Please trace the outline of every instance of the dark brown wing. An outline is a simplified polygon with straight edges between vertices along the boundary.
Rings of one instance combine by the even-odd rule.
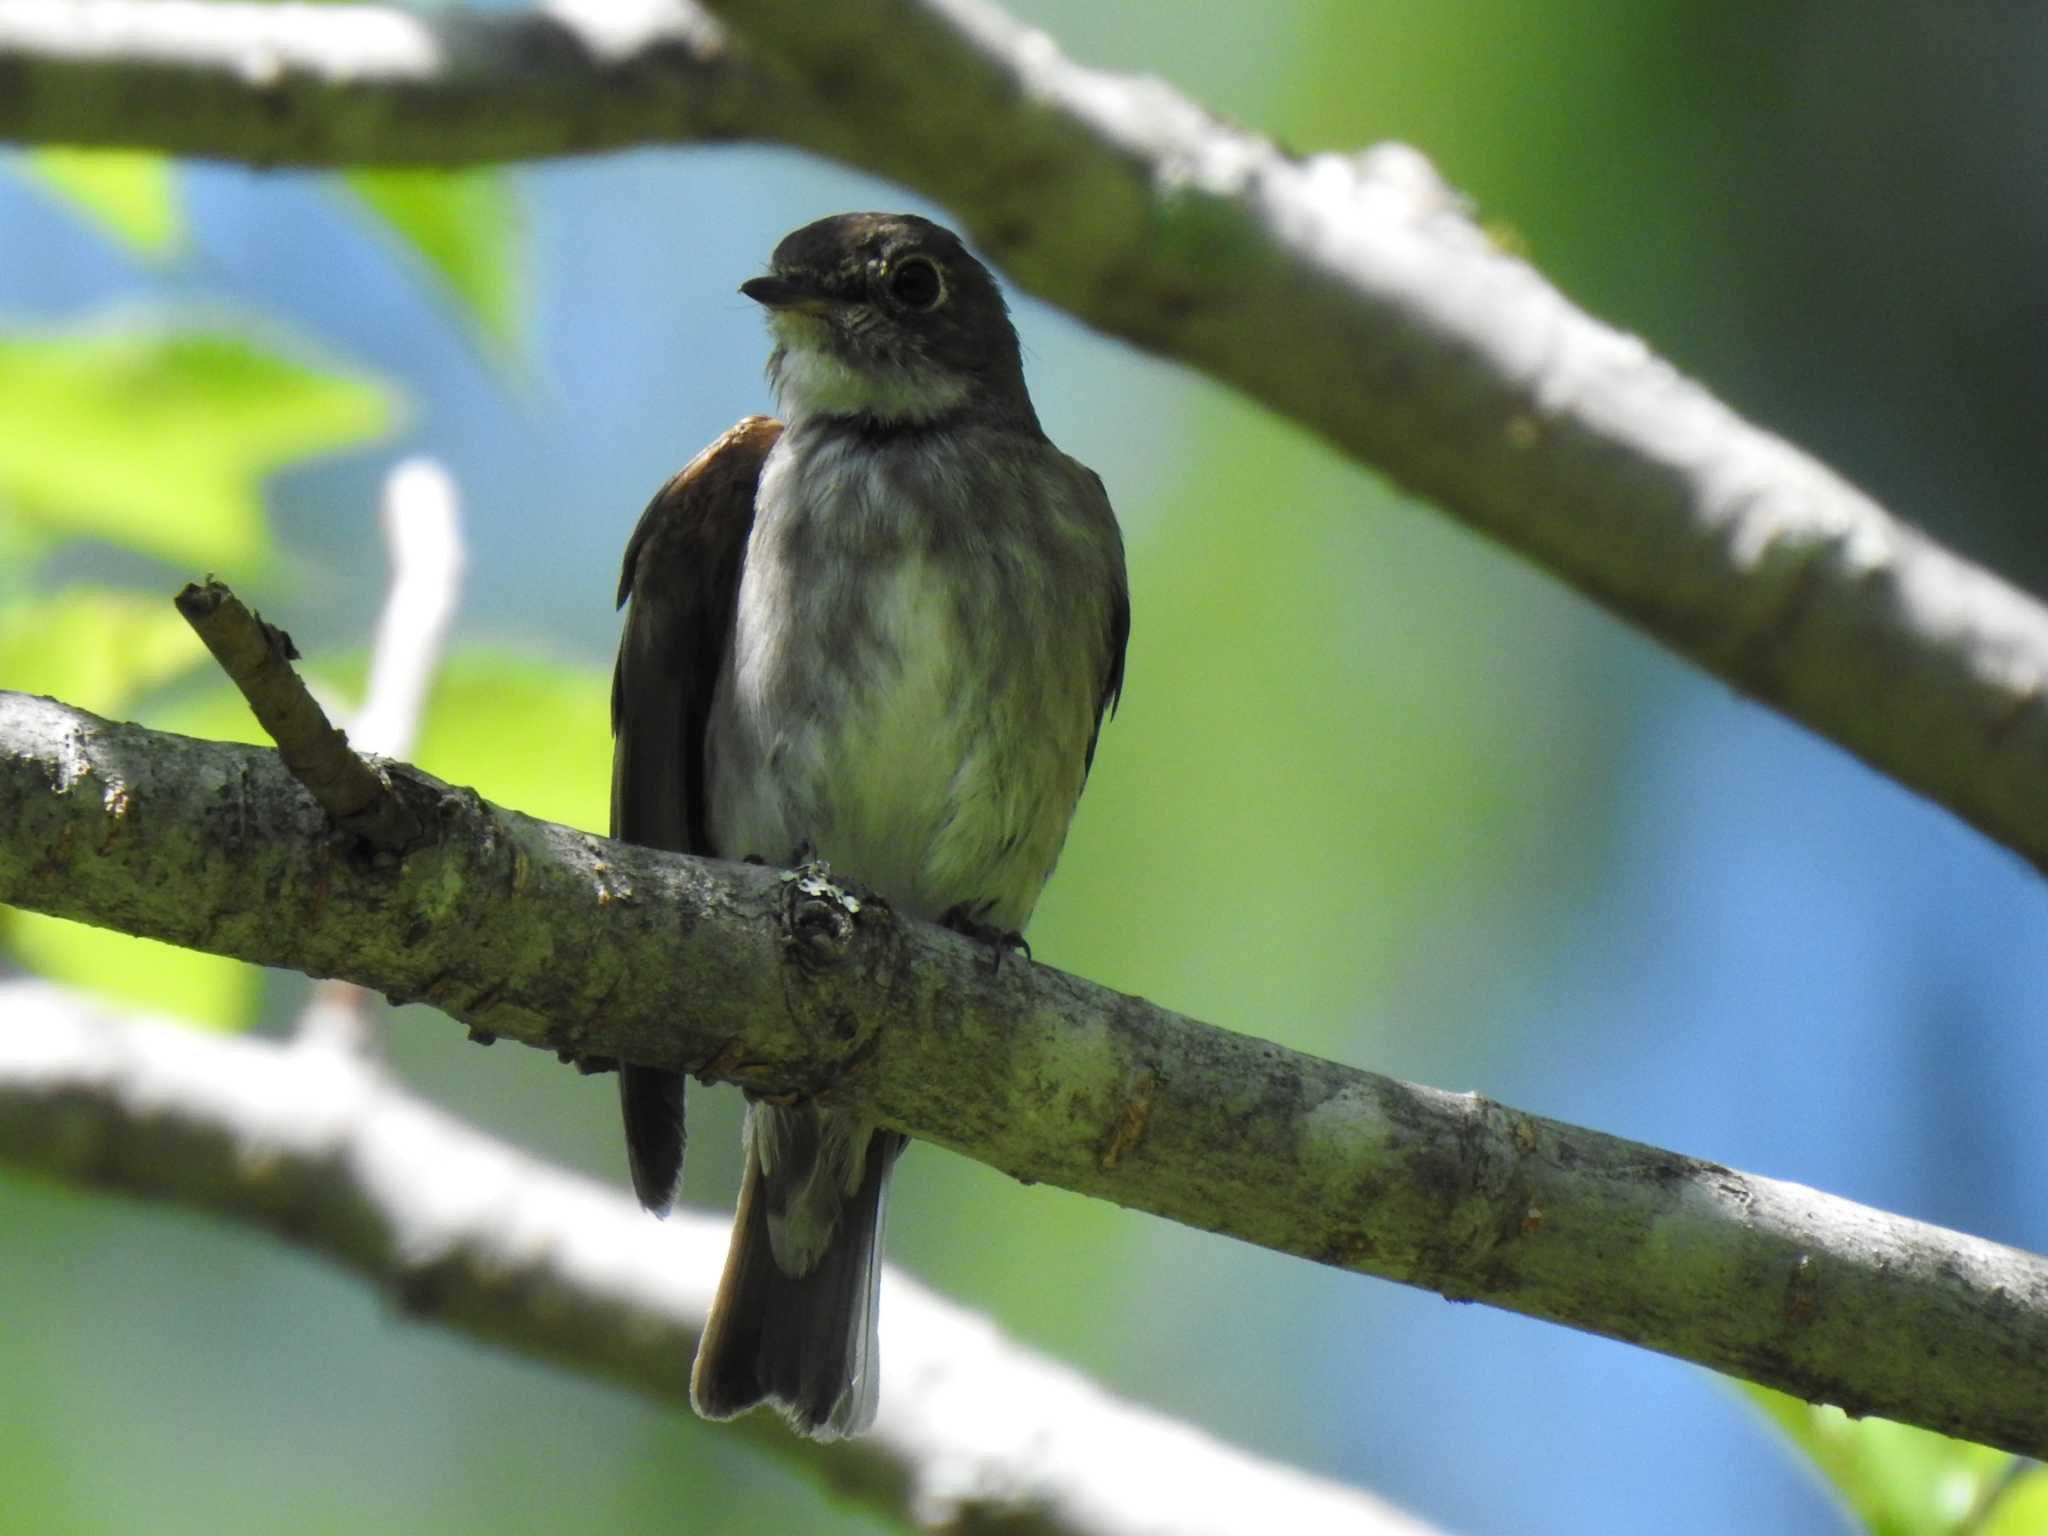
[[[1131,624],[1131,612],[1128,583],[1121,554],[1119,533],[1119,550],[1110,602],[1107,660],[1094,730],[1090,736],[1084,761],[1084,776],[1091,770],[1103,718],[1114,716],[1123,690],[1126,654]],[[1090,477],[1107,513],[1108,507],[1107,493],[1100,478],[1091,471]],[[1113,514],[1108,525],[1115,530]]]
[[[1091,734],[1084,764],[1084,772],[1091,768],[1104,717],[1113,717],[1120,700],[1124,682],[1125,660],[1131,621],[1128,588],[1120,583],[1114,594],[1110,616],[1109,660],[1099,701],[1095,729]]]
[[[615,740],[610,833],[616,838],[665,850],[716,855],[708,830],[704,748],[711,703],[727,648],[760,467],[782,430],[779,422],[759,416],[744,418],[668,481],[643,513],[625,551],[618,600],[628,608],[613,681],[612,718]],[[684,1147],[683,1074],[621,1064],[621,1100],[630,1169],[637,1196],[648,1210],[666,1212],[680,1176]]]

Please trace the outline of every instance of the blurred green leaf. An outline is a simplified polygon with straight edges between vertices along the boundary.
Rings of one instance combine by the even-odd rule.
[[[1968,1536],[2037,1536],[2048,1529],[2048,1467],[2034,1464],[2016,1471],[2010,1482],[2001,1489],[1982,1522]]]
[[[25,520],[65,535],[102,538],[182,565],[252,567],[269,552],[259,488],[265,473],[301,458],[373,438],[390,426],[394,400],[383,385],[288,359],[244,337],[194,331],[132,330],[63,337],[0,337],[0,502]]]
[[[452,653],[438,671],[411,762],[450,783],[471,787],[490,800],[527,814],[602,833],[608,824],[610,771],[609,677],[602,671],[508,651],[474,649]],[[147,724],[204,739],[268,744],[239,694],[224,680],[149,712]],[[332,718],[343,725],[360,702],[368,668],[364,653],[322,656],[299,670]]]
[[[203,646],[172,605],[169,596],[91,588],[71,588],[57,594],[0,610],[0,687],[51,696],[102,715],[116,715],[136,695],[197,664],[206,655]]]
[[[2041,1524],[2012,1524],[2016,1511],[2048,1510],[2048,1490],[2037,1467],[2008,1484],[2016,1459],[2011,1454],[1879,1418],[1853,1419],[1836,1407],[1812,1405],[1767,1388],[1744,1383],[1741,1388],[1808,1458],[1874,1536],[1979,1536],[1994,1529],[2015,1536],[2044,1529]]]
[[[244,1029],[254,1022],[261,995],[261,972],[242,962],[29,912],[9,911],[5,928],[9,950],[28,970],[120,1005],[225,1030]]]
[[[346,173],[346,184],[425,264],[467,310],[489,342],[515,354],[523,347],[527,301],[523,221],[514,185],[507,174],[493,170],[397,169],[359,169]]]
[[[28,174],[39,180],[104,231],[139,254],[157,259],[172,255],[184,242],[185,226],[175,195],[174,165],[168,157],[153,152],[54,146],[32,150],[20,162]]]
[[[414,759],[418,766],[453,783],[470,786],[490,800],[527,814],[602,834],[608,826],[611,748],[608,679],[602,672],[509,653],[478,651],[453,655],[438,676]]]
[[[609,677],[605,672],[505,650],[477,648],[458,651],[446,658],[437,673],[411,761],[424,770],[526,814],[601,833],[608,826],[610,773]],[[147,724],[204,739],[268,744],[238,692],[223,680],[150,712]],[[338,723],[344,724],[360,702],[369,667],[366,653],[327,655],[299,668],[316,697]]]

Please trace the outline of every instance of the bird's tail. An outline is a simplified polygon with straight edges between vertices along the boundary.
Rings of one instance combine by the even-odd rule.
[[[769,1225],[770,1212],[783,1206],[781,1182],[798,1175],[788,1167],[764,1176],[759,1153],[749,1145],[728,1256],[692,1371],[691,1400],[698,1414],[710,1419],[729,1419],[765,1401],[777,1407],[800,1434],[832,1440],[863,1431],[873,1422],[878,1402],[877,1298],[887,1178],[905,1137],[879,1130],[867,1142],[863,1173],[809,1269],[790,1275],[777,1260]]]
[[[620,1064],[621,1107],[632,1183],[642,1207],[657,1215],[666,1215],[671,1206],[682,1169],[685,1143],[684,1073]]]

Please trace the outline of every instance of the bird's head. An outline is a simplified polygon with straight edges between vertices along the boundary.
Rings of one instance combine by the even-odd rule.
[[[776,344],[767,371],[784,413],[794,422],[809,417],[863,418],[885,426],[915,427],[960,417],[1036,423],[1024,386],[1018,340],[993,276],[949,230],[914,215],[852,213],[819,220],[788,235],[773,252],[769,274],[743,283],[740,292],[767,308]]]

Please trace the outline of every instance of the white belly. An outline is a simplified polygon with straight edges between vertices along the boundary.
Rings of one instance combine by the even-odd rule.
[[[720,698],[711,800],[713,836],[721,853],[780,861],[806,841],[834,867],[872,887],[911,915],[930,919],[966,902],[989,924],[1021,931],[1057,856],[1079,789],[1092,705],[1083,688],[1051,689],[1017,675],[989,676],[974,661],[979,648],[963,631],[961,605],[930,561],[908,558],[866,584],[866,630],[854,643],[868,652],[868,662],[835,673],[837,641],[773,620],[773,583],[743,584],[734,655]],[[1063,722],[1049,717],[1046,706],[1062,690],[1070,695]]]
[[[1021,932],[1055,863],[1080,791],[1104,687],[1107,586],[1088,570],[1084,522],[1030,503],[999,539],[1001,478],[987,453],[924,457],[853,452],[847,443],[788,433],[764,467],[728,653],[714,705],[706,767],[711,835],[720,855],[783,861],[802,844],[915,917],[935,918],[965,903],[980,922]]]

